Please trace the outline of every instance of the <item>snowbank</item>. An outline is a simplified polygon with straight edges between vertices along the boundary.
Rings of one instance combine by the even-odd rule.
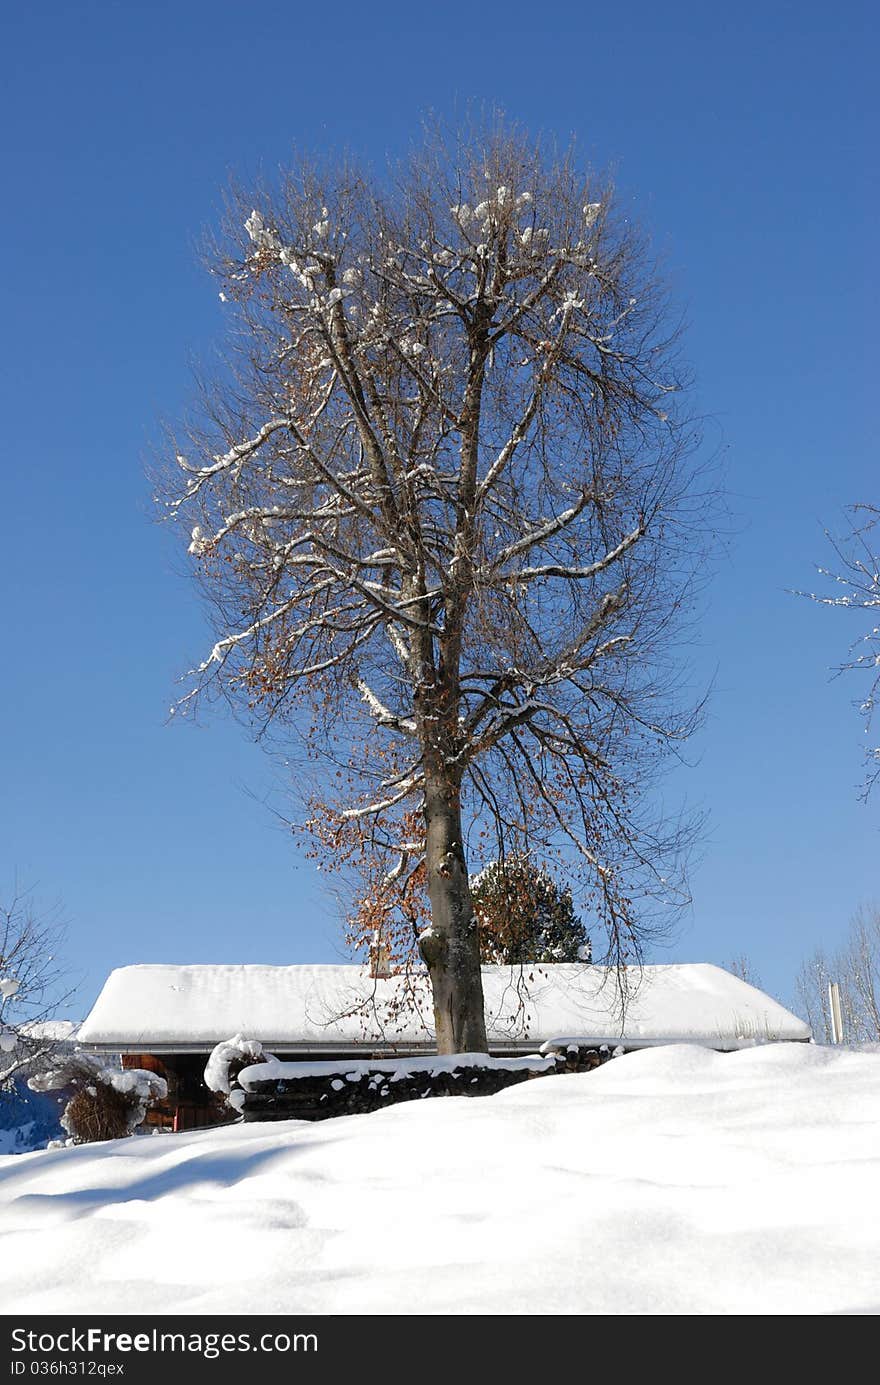
[[[687,1045],[628,1054],[590,1074],[528,1082],[493,1097],[472,1101],[424,1101],[328,1122],[238,1126],[0,1159],[0,1214],[7,1244],[0,1260],[0,1298],[6,1313],[152,1312],[626,1314],[775,1314],[874,1313],[880,1310],[880,1222],[874,1213],[880,1170],[880,1054],[785,1043],[723,1054]]]

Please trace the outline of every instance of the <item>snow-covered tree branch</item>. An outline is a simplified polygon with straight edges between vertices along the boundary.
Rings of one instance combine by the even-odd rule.
[[[831,583],[831,589],[825,593],[809,593],[812,599],[824,605],[867,613],[867,625],[851,647],[851,658],[842,668],[860,673],[867,679],[868,687],[859,704],[865,723],[866,734],[871,738],[873,718],[880,690],[880,507],[868,503],[852,507],[849,534],[840,541],[828,535],[839,561],[834,569],[819,568],[820,575]],[[866,750],[867,768],[865,797],[880,777],[880,745],[869,744]]]
[[[30,893],[16,890],[12,898],[0,906],[0,1086],[20,1074],[33,1072],[55,1055],[59,1037],[71,1027],[54,1019],[73,993],[64,986],[66,971],[57,951],[63,944],[65,930],[56,907],[40,913]]]

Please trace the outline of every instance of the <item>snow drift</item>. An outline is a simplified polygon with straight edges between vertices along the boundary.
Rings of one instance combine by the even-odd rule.
[[[722,1055],[693,1045],[651,1049],[624,1056],[586,1076],[549,1077],[479,1100],[419,1102],[329,1122],[238,1126],[178,1136],[135,1137],[102,1145],[0,1159],[0,1213],[7,1245],[0,1263],[0,1301],[6,1313],[218,1313],[253,1310],[259,1313],[760,1314],[872,1313],[879,1310],[880,1221],[875,1214],[880,1169],[880,1054],[781,1043]]]

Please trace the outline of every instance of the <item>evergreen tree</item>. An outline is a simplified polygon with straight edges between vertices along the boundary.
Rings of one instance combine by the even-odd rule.
[[[481,961],[485,963],[568,962],[591,960],[591,942],[583,923],[575,912],[570,887],[559,885],[544,867],[537,865],[526,853],[518,853],[491,863],[470,880],[471,895],[479,926]]]

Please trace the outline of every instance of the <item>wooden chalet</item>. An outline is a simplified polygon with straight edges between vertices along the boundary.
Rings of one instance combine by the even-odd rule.
[[[306,1062],[415,1056],[435,1051],[428,979],[374,975],[369,968],[353,965],[199,965],[133,965],[112,971],[78,1036],[81,1045],[96,1052],[121,1055],[124,1066],[149,1068],[169,1081],[168,1102],[150,1115],[151,1124],[177,1131],[221,1123],[234,1117],[202,1080],[206,1061],[215,1044],[238,1034],[261,1041],[264,1050],[284,1060]],[[490,1052],[497,1057],[531,1053],[560,1039],[582,1047],[620,1046],[627,1049],[684,1041],[726,1051],[769,1041],[809,1041],[808,1026],[768,995],[710,964],[647,966],[629,974],[629,996],[622,1015],[614,971],[581,963],[482,968]]]

